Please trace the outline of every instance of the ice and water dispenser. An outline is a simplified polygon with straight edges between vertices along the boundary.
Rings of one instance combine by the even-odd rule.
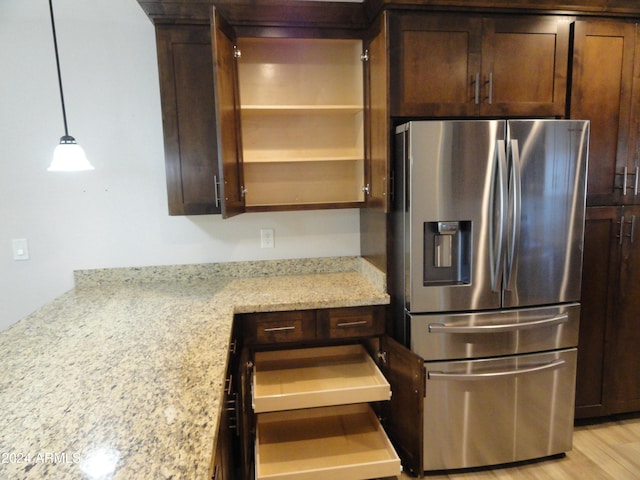
[[[424,260],[423,277],[424,286],[437,285],[461,285],[470,283],[471,274],[470,270],[471,262],[471,221],[436,221],[424,223]]]

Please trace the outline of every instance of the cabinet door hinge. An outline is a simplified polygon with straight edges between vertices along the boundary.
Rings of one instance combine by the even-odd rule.
[[[366,185],[362,187],[362,192],[366,193],[364,194],[366,195],[370,195],[371,193],[371,191],[370,184],[366,184]]]
[[[363,53],[361,54],[360,58],[362,62],[368,62],[370,57],[368,49],[365,49]]]
[[[387,352],[379,350],[379,351],[376,352],[376,357],[379,363],[383,365],[387,365]]]
[[[234,58],[238,59],[242,57],[241,56],[242,54],[240,49],[235,45],[233,47],[233,54]]]
[[[219,190],[220,182],[217,175],[214,175],[214,191],[215,203],[215,207],[218,208],[220,207],[221,199],[220,200]]]

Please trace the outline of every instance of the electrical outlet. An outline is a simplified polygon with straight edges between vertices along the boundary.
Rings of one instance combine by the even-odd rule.
[[[12,242],[13,252],[13,256],[14,260],[29,260],[29,252],[28,243],[27,239],[21,238],[23,239],[13,239]]]
[[[275,239],[274,238],[275,234],[274,233],[274,229],[270,228],[260,229],[260,234],[261,248],[274,248]]]

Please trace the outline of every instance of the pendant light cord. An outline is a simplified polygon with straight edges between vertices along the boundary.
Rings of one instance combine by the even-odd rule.
[[[62,82],[60,64],[59,58],[55,24],[52,0],[49,0],[49,3],[52,29],[57,71],[59,87],[61,103],[62,108],[65,136],[69,136],[68,132],[67,119],[64,98]]]

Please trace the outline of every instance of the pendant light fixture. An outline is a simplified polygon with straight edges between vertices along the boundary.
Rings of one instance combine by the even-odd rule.
[[[47,170],[50,171],[76,171],[93,170],[94,168],[87,159],[84,151],[80,145],[78,145],[73,137],[69,135],[68,130],[66,113],[62,83],[55,24],[52,0],[49,0],[50,13],[56,62],[61,103],[64,125],[65,135],[61,137],[59,145],[55,148],[51,164]]]

